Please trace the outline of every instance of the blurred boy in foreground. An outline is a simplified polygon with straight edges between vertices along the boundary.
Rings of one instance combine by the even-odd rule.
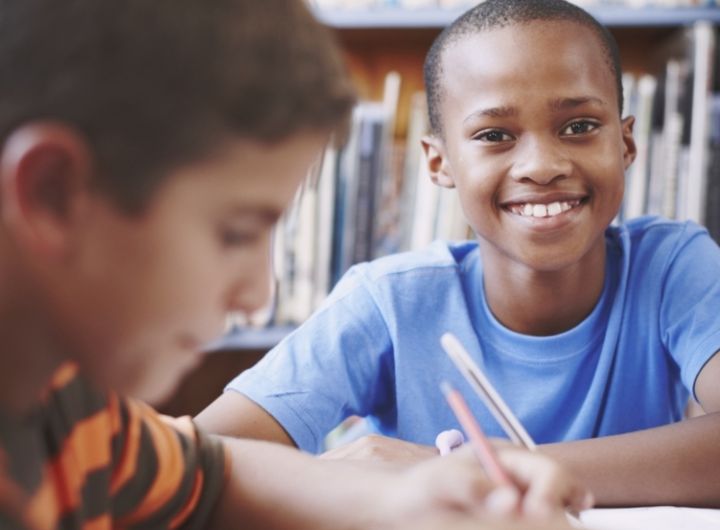
[[[222,439],[201,434],[189,419],[164,419],[142,402],[121,397],[125,394],[152,401],[168,395],[182,374],[199,361],[198,349],[217,334],[226,311],[253,311],[266,300],[270,230],[331,133],[343,124],[355,97],[327,32],[311,17],[303,3],[295,0],[145,0],[1,1],[0,6],[0,295],[3,354],[0,358],[0,527],[40,529],[173,528],[359,528],[400,523],[406,516],[446,509],[472,514],[481,511],[491,487],[469,452],[395,474],[344,462],[322,461],[269,443]],[[505,455],[506,465],[526,493],[520,506],[524,513],[544,514],[583,497],[557,469],[543,460]]]

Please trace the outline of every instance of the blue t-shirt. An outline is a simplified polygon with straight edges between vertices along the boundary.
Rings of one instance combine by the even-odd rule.
[[[447,330],[457,335],[537,443],[543,443],[603,436],[663,425],[680,420],[697,375],[720,346],[720,249],[699,225],[645,217],[606,230],[607,262],[603,293],[592,313],[576,327],[555,336],[527,336],[509,330],[494,318],[484,298],[481,259],[477,242],[435,243],[423,251],[395,255],[353,267],[340,282],[320,309],[257,364],[233,380],[226,388],[246,394],[278,420],[301,449],[320,452],[325,434],[349,415],[371,416],[382,434],[431,445],[439,431],[458,426],[439,389],[439,381],[447,379],[464,394],[487,434],[503,438],[502,430],[440,347],[439,339]]]

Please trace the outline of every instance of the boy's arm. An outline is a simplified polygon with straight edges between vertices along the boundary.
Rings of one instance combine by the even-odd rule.
[[[601,506],[634,506],[666,504],[696,506],[720,507],[720,384],[720,355],[715,355],[704,367],[696,381],[696,394],[707,415],[674,424],[625,434],[592,439],[543,445],[540,451],[552,457],[574,473],[595,496],[597,504]],[[434,448],[372,435],[359,440],[333,453],[336,458],[413,462],[429,457],[435,452]],[[629,414],[632,404],[628,403]]]
[[[264,440],[294,446],[296,445],[292,439],[274,417],[253,401],[241,393],[233,391],[226,391],[198,415],[194,419],[195,423],[206,432],[228,437]]]
[[[229,475],[209,528],[225,529],[233,526],[251,530],[282,528],[324,530],[376,528],[398,524],[414,518],[448,512],[463,513],[470,517],[486,517],[488,512],[487,495],[493,490],[474,454],[467,448],[447,457],[431,459],[419,465],[388,470],[384,467],[355,462],[322,460],[277,444],[251,440],[223,439],[230,461]],[[564,506],[576,510],[587,508],[591,502],[585,491],[568,475],[548,458],[521,451],[500,454],[503,465],[524,493],[518,504],[524,517],[535,519],[558,515]],[[495,511],[507,515],[516,505],[507,495],[495,496]]]
[[[705,366],[696,380],[695,388],[697,397],[707,415],[670,425],[616,436],[547,445],[542,447],[543,453],[550,455],[574,472],[594,494],[598,505],[650,505],[665,504],[720,507],[720,384],[720,355],[716,354]]]

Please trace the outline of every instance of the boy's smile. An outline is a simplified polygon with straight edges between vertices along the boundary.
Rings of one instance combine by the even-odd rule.
[[[442,137],[425,140],[431,175],[438,184],[457,188],[466,218],[479,237],[486,271],[498,271],[498,280],[583,270],[599,295],[603,275],[604,231],[619,210],[624,188],[624,171],[634,159],[635,148],[632,139],[632,117],[621,122],[613,73],[597,40],[586,28],[571,22],[554,21],[517,24],[465,36],[447,46],[442,59]]]

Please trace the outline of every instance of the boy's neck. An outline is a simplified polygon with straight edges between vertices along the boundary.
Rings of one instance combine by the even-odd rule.
[[[34,295],[32,287],[28,285],[28,278],[24,276],[12,258],[12,250],[0,243],[0,253],[5,253],[0,259],[0,406],[6,415],[22,416],[37,404],[51,377],[61,363],[60,352],[53,348],[52,334],[46,318]]]
[[[594,309],[602,293],[605,275],[605,247],[602,245],[590,253],[582,262],[561,271],[551,272],[540,272],[531,270],[521,265],[508,267],[506,259],[501,264],[491,260],[483,261],[485,297],[494,316],[506,327],[518,333],[539,336],[555,335],[571,329],[583,321]]]

